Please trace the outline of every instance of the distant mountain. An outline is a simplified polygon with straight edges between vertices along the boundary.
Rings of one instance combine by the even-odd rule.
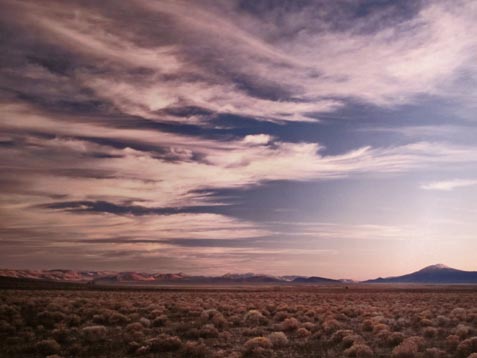
[[[270,275],[258,274],[248,273],[243,275],[241,274],[226,274],[222,276],[214,278],[216,279],[239,283],[241,282],[260,283],[264,283],[285,282],[281,278]]]
[[[297,278],[305,278],[308,276],[294,275],[287,275],[283,276],[279,276],[281,277],[279,278],[285,281],[293,281]]]
[[[93,280],[97,283],[101,282],[106,283],[116,283],[139,282],[153,282],[160,283],[158,282],[178,281],[182,280],[189,277],[181,273],[168,273],[164,274],[160,273],[154,273],[132,272],[117,272],[102,276],[95,277]]]
[[[325,284],[334,283],[341,283],[341,280],[338,280],[320,277],[314,276],[310,276],[312,277],[299,277],[295,278],[292,282],[295,283],[299,283],[318,284],[322,284],[327,283]]]
[[[452,268],[442,264],[428,266],[418,271],[406,275],[393,277],[381,278],[365,281],[365,283],[420,283],[443,284],[456,284],[477,283],[477,272],[473,271],[465,271]]]
[[[0,269],[0,278],[6,278],[16,280],[31,280],[68,283],[88,283],[100,285],[173,285],[182,284],[186,285],[203,284],[209,285],[220,284],[348,284],[355,283],[355,281],[342,279],[338,280],[315,276],[304,276],[292,275],[278,276],[250,273],[228,273],[221,276],[196,276],[179,273],[148,273],[132,271],[117,272],[109,271],[90,271],[55,269],[49,270],[26,270]],[[438,263],[407,275],[369,280],[361,283],[384,283],[449,284],[477,284],[477,272],[458,270]]]
[[[35,279],[52,281],[75,282],[87,282],[99,277],[106,276],[112,273],[109,271],[82,271],[58,269],[48,270],[22,270],[0,269],[0,277],[4,277],[28,279]]]
[[[344,284],[354,284],[359,283],[359,281],[350,279],[339,279],[340,282]]]
[[[191,276],[180,273],[149,273],[130,271],[123,272],[101,271],[48,270],[18,270],[0,269],[0,277],[4,277],[16,279],[31,279],[48,281],[53,282],[73,282],[84,283],[88,282],[99,285],[108,285],[135,284],[139,285],[170,284],[172,285],[177,284],[297,284],[306,283],[310,284],[339,283],[343,281],[339,280],[334,280],[320,277],[290,276],[285,276],[279,277],[270,275],[250,273],[228,273],[221,276]]]
[[[239,274],[228,273],[222,276],[216,277],[214,279],[235,282],[265,282],[263,283],[270,282],[280,282],[284,281],[281,278],[270,275],[258,274],[251,273]]]
[[[189,276],[181,273],[175,274],[151,274],[128,272],[127,273],[121,272],[113,275],[109,275],[104,277],[99,277],[94,279],[94,284],[117,284],[121,283],[125,284],[129,283],[154,284],[228,284],[251,283],[278,283],[283,281],[277,277],[250,273],[244,274],[231,274],[229,273],[222,276]]]

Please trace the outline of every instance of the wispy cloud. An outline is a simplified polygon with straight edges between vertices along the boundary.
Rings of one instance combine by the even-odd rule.
[[[440,181],[436,181],[427,183],[421,185],[421,188],[425,190],[430,190],[451,191],[460,188],[473,186],[477,186],[477,180],[467,179],[451,179],[453,180]]]
[[[6,155],[2,161],[6,178],[13,176],[16,170],[33,174],[29,176],[22,175],[15,185],[16,188],[54,196],[61,196],[69,200],[104,200],[115,202],[131,201],[143,205],[163,207],[199,205],[207,203],[207,190],[223,188],[240,188],[278,180],[327,180],[362,174],[389,174],[431,168],[437,165],[448,164],[471,163],[476,161],[476,148],[423,142],[399,146],[378,148],[364,147],[337,155],[322,155],[323,147],[318,143],[298,143],[284,142],[266,135],[250,135],[230,141],[219,141],[162,132],[112,128],[90,122],[86,119],[79,121],[68,121],[68,126],[62,125],[66,118],[35,111],[32,107],[5,106],[3,111],[10,118],[0,126],[6,131],[12,131],[12,141],[15,137],[19,145],[4,149]],[[126,143],[122,149],[92,142],[96,139],[113,139],[155,145],[151,151],[129,148]],[[52,139],[28,135],[18,142],[17,130],[56,136]]]
[[[125,11],[110,12],[107,4],[88,7],[81,3],[61,3],[7,2],[7,9],[17,20],[16,26],[23,31],[35,31],[37,38],[47,46],[53,45],[78,56],[68,64],[76,69],[69,73],[69,80],[125,113],[160,121],[195,123],[205,122],[216,114],[233,114],[262,120],[281,121],[314,121],[320,113],[333,111],[346,104],[348,98],[381,106],[392,106],[411,102],[419,95],[456,95],[456,84],[465,72],[472,72],[477,33],[474,21],[476,9],[472,1],[460,1],[458,5],[451,6],[445,2],[426,3],[408,16],[397,21],[385,21],[399,10],[391,5],[380,13],[364,18],[350,16],[346,13],[332,19],[337,23],[347,21],[347,28],[334,28],[325,15],[333,10],[333,5],[327,5],[321,14],[314,5],[299,9],[282,22],[285,8],[279,5],[271,7],[265,16],[267,21],[235,4],[171,1],[133,1],[126,6],[128,10],[143,15],[146,20],[124,27],[131,20]],[[211,112],[207,115],[176,116],[170,113],[184,107],[195,107]],[[41,81],[52,81],[51,68],[36,72]],[[17,52],[30,57],[26,45]],[[459,88],[469,86],[459,81]],[[10,71],[19,70],[13,64]]]
[[[286,235],[305,238],[313,240],[330,240],[332,241],[339,240],[407,240],[419,237],[421,233],[419,229],[415,227],[406,226],[370,224],[352,224],[321,222],[296,222],[279,222],[273,223],[281,227],[287,227],[287,230],[290,230]]]

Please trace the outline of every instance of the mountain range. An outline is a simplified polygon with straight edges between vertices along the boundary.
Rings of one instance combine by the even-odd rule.
[[[241,274],[229,273],[219,276],[195,276],[182,273],[149,273],[130,271],[123,272],[107,271],[84,271],[57,269],[49,270],[28,270],[0,269],[0,277],[15,279],[24,279],[54,282],[66,282],[87,283],[101,285],[140,284],[138,285],[171,284],[338,284],[359,283],[352,280],[340,280],[314,276],[275,276],[262,274],[248,273]],[[477,272],[459,270],[440,264],[426,267],[420,270],[406,275],[374,279],[360,282],[365,284],[386,283],[446,284],[477,284]]]
[[[153,284],[249,284],[257,283],[268,284],[291,283],[305,283],[324,284],[348,282],[347,280],[337,280],[319,277],[291,276],[275,276],[262,274],[248,273],[241,274],[229,273],[219,276],[193,276],[182,273],[149,273],[129,271],[125,272],[101,271],[81,271],[57,269],[51,270],[24,270],[0,269],[0,277],[16,278],[21,279],[35,279],[47,281],[89,283],[101,285],[134,284],[148,285]]]

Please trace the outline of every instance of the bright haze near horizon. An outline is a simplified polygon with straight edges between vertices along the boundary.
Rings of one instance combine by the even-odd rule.
[[[0,260],[3,268],[56,268],[177,272],[218,275],[228,272],[314,275],[335,278],[363,279],[407,273],[440,262],[459,269],[476,270],[477,239],[477,3],[473,1],[158,1],[148,0],[108,1],[1,1],[0,122]]]

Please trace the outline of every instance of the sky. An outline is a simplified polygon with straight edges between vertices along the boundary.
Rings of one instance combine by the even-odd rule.
[[[4,268],[118,270],[220,275],[229,272],[310,275],[338,278],[365,279],[406,273],[440,262],[463,270],[477,270],[477,116],[477,2],[472,0],[426,1],[347,0],[329,1],[213,0],[42,1],[0,0],[0,263]]]

